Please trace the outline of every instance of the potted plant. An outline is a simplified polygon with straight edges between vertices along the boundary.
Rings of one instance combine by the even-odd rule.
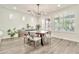
[[[8,29],[7,33],[8,31],[8,36],[9,34],[11,38],[15,36],[17,32],[16,29],[17,28],[12,28],[14,29]]]

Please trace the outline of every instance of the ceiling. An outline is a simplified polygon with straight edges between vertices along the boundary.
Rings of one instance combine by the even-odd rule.
[[[17,10],[25,13],[31,14],[35,14],[39,11],[38,10],[37,8],[38,8],[36,4],[2,4],[1,6],[5,7],[9,9]],[[39,6],[39,10],[42,15],[47,15],[49,13],[53,12],[62,8],[65,8],[71,6],[71,4],[60,4],[62,5],[54,4],[40,4]]]

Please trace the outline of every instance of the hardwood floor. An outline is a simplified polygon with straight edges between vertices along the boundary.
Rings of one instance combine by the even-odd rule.
[[[21,37],[20,39],[6,40],[5,42],[5,40],[1,43],[0,44],[0,54],[78,54],[79,52],[79,42],[75,42],[66,40],[53,38],[51,39],[51,43],[47,45],[38,47],[39,48],[35,48],[26,44],[26,46],[23,42],[23,40]]]

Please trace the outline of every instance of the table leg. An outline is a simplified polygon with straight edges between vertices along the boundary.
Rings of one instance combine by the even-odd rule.
[[[43,35],[40,35],[41,39],[41,43],[42,47],[44,45],[43,42],[43,38],[42,40]]]

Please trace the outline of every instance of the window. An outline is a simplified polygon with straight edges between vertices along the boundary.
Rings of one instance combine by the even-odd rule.
[[[55,31],[60,31],[73,32],[74,30],[74,25],[75,15],[73,14],[71,14],[66,16],[60,17],[55,17],[54,19]]]

